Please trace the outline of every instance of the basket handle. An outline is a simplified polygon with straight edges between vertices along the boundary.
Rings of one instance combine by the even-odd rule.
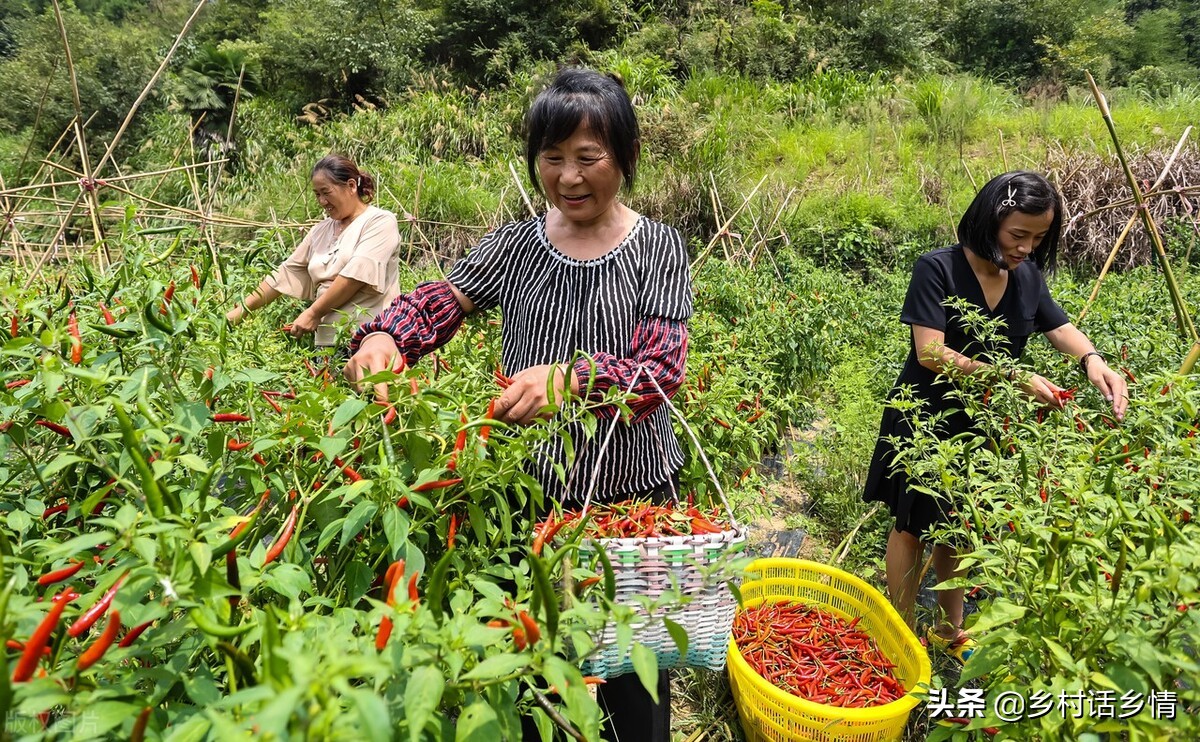
[[[668,411],[674,415],[688,435],[698,453],[728,515],[732,526],[737,527],[737,522],[733,510],[694,431],[683,415],[674,405],[653,376],[643,365],[639,364],[626,392],[630,396],[639,379],[644,375],[654,387]],[[586,491],[581,515],[586,515],[598,482],[600,466],[617,426],[621,420],[621,415],[614,412],[613,416],[595,460],[589,483]]]

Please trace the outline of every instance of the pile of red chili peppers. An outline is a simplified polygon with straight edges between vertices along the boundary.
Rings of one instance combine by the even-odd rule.
[[[835,706],[861,708],[885,704],[905,696],[906,690],[893,674],[894,665],[879,650],[874,640],[857,626],[860,619],[846,621],[830,613],[802,603],[788,604],[766,602],[737,614],[733,626],[733,637],[742,655],[753,670],[774,685],[796,696],[817,703]]]
[[[583,532],[585,538],[638,538],[720,533],[730,529],[723,519],[720,507],[704,513],[691,503],[685,508],[654,504],[644,501],[629,500],[621,502],[594,506],[587,513],[588,523]],[[564,527],[570,529],[579,524],[582,511],[566,511],[559,520],[552,514],[535,528],[534,552],[539,552],[542,545]]]

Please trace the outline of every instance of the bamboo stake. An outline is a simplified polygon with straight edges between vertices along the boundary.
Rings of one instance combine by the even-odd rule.
[[[1007,153],[1005,147],[1005,143],[1003,131],[1002,129],[998,129],[1000,152],[1001,154],[1003,167],[1005,172],[1009,172],[1010,171]]]
[[[1115,243],[1096,281],[1090,296],[1080,314],[1077,321],[1082,323],[1090,308],[1097,298],[1103,281],[1114,262],[1119,249],[1137,220],[1137,214],[1130,217]],[[1150,190],[1158,188],[1165,179],[1180,152],[1192,128],[1188,125]]]
[[[1180,332],[1195,343],[1200,342],[1183,298],[1180,292],[1164,248],[1160,234],[1154,222],[1122,148],[1106,101],[1090,72],[1086,72],[1089,83],[1111,137],[1137,205],[1137,209],[1149,234],[1155,250],[1159,257],[1172,301],[1175,307]]]
[[[524,202],[532,217],[537,217],[537,212],[522,184],[514,166],[510,160],[508,166],[510,172]]]
[[[1136,200],[1132,197],[1111,202],[1073,217],[1072,222],[1078,221],[1105,211],[1112,210],[1135,204]],[[1189,186],[1178,186],[1173,188],[1156,191],[1150,191],[1142,195],[1144,200],[1172,195],[1179,196],[1196,192],[1200,192],[1200,185],[1191,185]]]
[[[741,212],[749,203],[766,180],[769,174],[763,176],[747,196],[743,199],[742,203],[720,228],[690,266],[691,273],[694,275],[697,267],[707,256],[721,236],[728,228]]]
[[[1200,340],[1193,343],[1192,347],[1183,362],[1179,371],[1180,375],[1186,375],[1192,373],[1197,360],[1200,360]]]

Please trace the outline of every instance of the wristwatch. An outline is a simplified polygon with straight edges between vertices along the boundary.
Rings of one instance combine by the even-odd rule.
[[[1082,372],[1086,377],[1089,357],[1094,356],[1099,357],[1103,362],[1103,356],[1098,352],[1093,350],[1082,355],[1079,359],[1079,365]]]

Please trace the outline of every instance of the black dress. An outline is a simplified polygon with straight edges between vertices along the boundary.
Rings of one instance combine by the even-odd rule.
[[[989,309],[981,286],[961,246],[957,245],[928,252],[917,260],[901,314],[901,322],[944,331],[945,346],[964,355],[986,361],[1003,357],[1020,358],[1031,334],[1048,332],[1070,322],[1067,316],[1052,299],[1040,270],[1029,260],[1010,273],[1006,290],[994,309]],[[888,437],[911,438],[912,430],[908,419],[898,410],[888,406],[884,411],[878,439],[865,486],[864,500],[886,502],[896,519],[896,529],[922,537],[935,522],[946,522],[944,505],[929,495],[909,490],[903,470],[891,470],[896,451]],[[910,332],[910,352],[888,400],[892,399],[902,385],[910,386],[915,397],[926,401],[925,414],[948,411],[936,430],[940,438],[947,439],[971,429],[971,420],[953,396],[953,381],[920,365],[915,346]],[[947,298],[959,297],[977,306],[986,318],[1003,318],[1002,341],[986,344],[969,333],[958,310],[945,306]]]

